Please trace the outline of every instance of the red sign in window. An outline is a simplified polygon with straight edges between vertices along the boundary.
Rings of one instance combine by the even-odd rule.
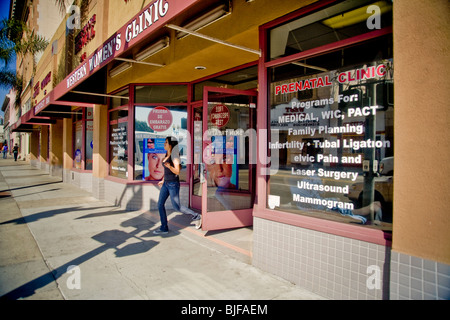
[[[173,120],[172,114],[171,114],[170,110],[165,107],[161,106],[157,107],[156,107],[149,113],[148,118],[148,123],[150,127],[151,128],[155,131],[160,132],[168,130],[171,127]]]
[[[218,127],[222,127],[226,125],[228,122],[230,118],[230,114],[229,109],[224,105],[220,105],[220,104],[213,107],[210,113],[210,120],[212,124]]]

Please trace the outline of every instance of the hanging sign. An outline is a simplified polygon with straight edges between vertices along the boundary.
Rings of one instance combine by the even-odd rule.
[[[152,111],[151,110],[148,116],[148,123],[151,129],[158,132],[162,132],[167,130],[171,127],[173,119],[172,115],[170,111],[170,110],[165,107],[161,106],[157,106],[159,107],[155,107]]]
[[[226,125],[228,122],[230,118],[230,114],[229,109],[224,105],[220,105],[220,104],[213,107],[210,113],[210,120],[212,124],[218,127],[222,127]]]

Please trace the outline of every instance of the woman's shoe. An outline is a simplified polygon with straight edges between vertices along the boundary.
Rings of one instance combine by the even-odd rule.
[[[195,227],[196,229],[200,229],[202,224],[202,215],[200,214],[198,214],[192,218],[193,219],[191,220],[196,222]]]
[[[159,235],[162,234],[167,234],[169,231],[168,230],[166,231],[159,229],[155,230],[154,229],[153,234]]]

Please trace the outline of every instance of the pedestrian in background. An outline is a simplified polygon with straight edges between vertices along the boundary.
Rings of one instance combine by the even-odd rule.
[[[5,144],[2,149],[3,155],[3,159],[7,159],[7,154],[8,148],[6,144]]]
[[[18,154],[19,150],[19,147],[17,143],[16,143],[13,148],[13,150],[14,160],[17,161]]]

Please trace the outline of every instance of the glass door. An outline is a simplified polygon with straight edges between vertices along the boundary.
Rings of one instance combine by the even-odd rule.
[[[204,87],[202,118],[198,116],[197,125],[195,120],[196,114],[200,110],[194,110],[194,156],[197,156],[197,164],[194,158],[194,182],[197,174],[199,183],[198,193],[201,198],[201,209],[203,217],[202,230],[214,230],[249,226],[253,224],[252,214],[255,195],[256,148],[256,91],[247,91],[208,87]],[[202,128],[202,150],[196,154],[200,145],[200,131],[196,132],[201,122]],[[198,185],[194,183],[193,193]]]
[[[191,179],[192,183],[191,188],[191,207],[198,210],[201,210],[202,204],[202,184],[204,181],[204,165],[202,160],[203,154],[203,141],[202,143],[203,135],[203,109],[201,105],[199,106],[194,106],[193,111],[193,133],[192,137],[193,141],[193,151],[192,172]]]

